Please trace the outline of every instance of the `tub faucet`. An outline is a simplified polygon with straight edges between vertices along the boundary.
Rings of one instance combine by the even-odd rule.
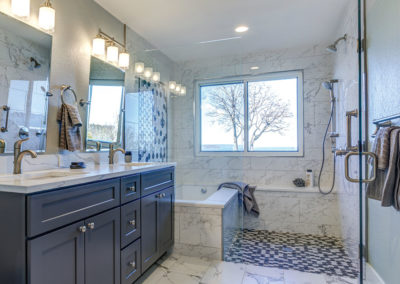
[[[27,139],[22,139],[15,142],[14,147],[14,168],[13,173],[16,174],[21,174],[21,166],[23,157],[28,154],[33,158],[37,158],[37,153],[31,150],[26,150],[21,152],[21,146],[23,142],[29,140],[29,138],[25,138]]]
[[[110,144],[109,147],[109,163],[110,165],[114,164],[114,157],[115,153],[119,151],[120,152],[124,154],[125,154],[125,150],[121,148],[114,149],[114,144]]]

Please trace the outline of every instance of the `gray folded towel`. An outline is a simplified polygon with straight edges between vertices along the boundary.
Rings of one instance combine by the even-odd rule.
[[[385,130],[385,132],[389,132],[389,147],[390,151],[388,151],[389,154],[388,165],[386,169],[382,169],[378,167],[377,172],[377,176],[375,181],[367,185],[367,197],[375,199],[381,201],[382,206],[386,207],[395,206],[395,193],[399,194],[400,179],[399,175],[400,161],[399,149],[400,129],[398,128],[390,128]],[[380,146],[374,145],[375,154],[379,155],[378,156],[378,164],[380,158],[385,150],[382,148],[388,146]],[[375,143],[386,143],[385,140],[387,138],[382,138],[382,135],[386,135],[381,133],[381,138]],[[400,197],[396,196],[396,200]]]
[[[228,183],[223,183],[219,185],[218,190],[219,190],[224,187],[227,188],[236,189],[242,194],[243,198],[243,203],[247,212],[249,213],[253,213],[257,216],[259,216],[260,212],[254,193],[256,189],[256,187],[242,182],[226,182]]]
[[[387,169],[389,164],[390,146],[390,134],[393,129],[396,129],[393,127],[387,127],[383,128],[380,128],[375,138],[375,139],[372,150],[377,156],[378,158],[378,169],[383,170]]]
[[[63,103],[57,114],[57,119],[60,124],[60,132],[59,147],[65,150],[72,151],[81,150],[82,145],[81,138],[80,127],[82,126],[82,122],[79,113],[78,108],[75,106]]]

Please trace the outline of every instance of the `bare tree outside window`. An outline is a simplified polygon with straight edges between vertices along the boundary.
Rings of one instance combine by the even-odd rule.
[[[250,82],[248,85],[248,126],[248,147],[251,152],[254,148],[255,142],[268,132],[283,133],[288,129],[288,124],[287,119],[294,116],[290,109],[290,103],[278,96],[266,82]],[[226,132],[231,132],[235,151],[239,151],[239,140],[245,131],[244,114],[244,84],[229,84],[227,85],[216,85],[207,95],[208,102],[211,107],[207,112],[206,115],[212,118],[214,123],[218,124],[224,128]]]

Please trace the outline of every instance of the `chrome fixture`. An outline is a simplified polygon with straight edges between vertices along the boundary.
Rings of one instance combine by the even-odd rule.
[[[352,118],[358,118],[358,111],[356,108],[355,110],[349,111],[346,112],[347,126],[347,141],[346,150],[350,152],[355,152],[359,150],[358,147],[359,146],[352,146]]]
[[[26,127],[21,127],[19,130],[18,135],[20,139],[24,139],[29,138],[29,129]]]
[[[109,163],[110,165],[114,164],[114,157],[115,153],[119,151],[120,152],[124,154],[125,154],[125,150],[121,148],[114,149],[114,144],[111,143],[109,146]]]
[[[0,139],[0,154],[5,152],[6,144],[5,140],[4,139]]]
[[[343,39],[343,41],[347,41],[347,37],[348,37],[346,33],[343,37],[341,37],[334,42],[334,44],[330,45],[325,49],[330,52],[335,53],[337,52],[337,46]]]
[[[1,132],[7,132],[8,130],[8,125],[9,117],[10,107],[6,105],[3,105],[2,108],[6,113],[5,126],[0,128]]]
[[[21,174],[21,165],[23,157],[28,154],[33,158],[37,158],[37,153],[31,150],[26,150],[21,152],[21,147],[22,143],[30,139],[28,138],[24,138],[26,139],[22,139],[15,142],[14,147],[14,168],[13,173],[16,174]]]
[[[79,104],[82,108],[83,107],[89,105],[90,105],[91,102],[89,101],[85,101],[84,99],[80,99]]]
[[[329,129],[331,126],[331,131],[329,135],[331,139],[332,145],[332,152],[334,152],[335,145],[336,139],[339,135],[335,132],[336,125],[334,116],[336,104],[336,99],[334,95],[334,84],[339,82],[336,78],[332,80],[323,82],[322,86],[329,91],[331,102],[331,110],[329,119],[328,124],[326,128],[322,144],[322,161],[320,170],[318,178],[318,188],[320,193],[325,195],[330,194],[333,190],[335,185],[336,171],[335,167],[336,163],[336,155],[333,156],[334,160],[333,175],[333,179],[332,184],[330,190],[326,192],[322,190],[321,185],[321,179],[323,171],[325,164],[325,147],[327,136],[328,138]]]

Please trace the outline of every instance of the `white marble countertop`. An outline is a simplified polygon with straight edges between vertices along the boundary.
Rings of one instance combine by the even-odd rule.
[[[91,166],[84,169],[79,169],[59,168],[43,171],[35,171],[27,172],[17,175],[0,175],[0,192],[8,192],[24,194],[28,194],[37,193],[59,188],[109,179],[160,169],[176,166],[176,163],[150,163],[146,165],[136,166],[121,164],[110,165],[106,164]]]

